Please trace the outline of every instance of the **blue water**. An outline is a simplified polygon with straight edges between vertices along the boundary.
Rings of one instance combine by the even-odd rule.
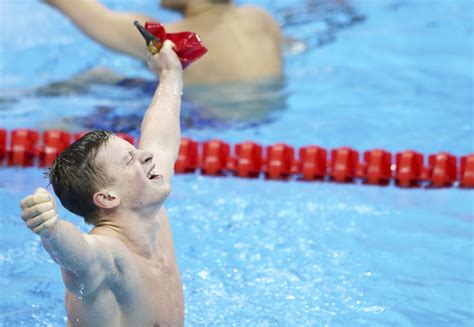
[[[283,182],[177,175],[168,207],[185,290],[187,326],[474,326],[474,192],[455,188],[431,190],[323,183]],[[412,148],[425,154],[445,150],[458,156],[474,152],[473,116],[474,78],[473,45],[474,10],[471,1],[298,1],[251,1],[267,8],[279,21],[286,36],[292,40],[285,50],[285,79],[271,85],[226,85],[216,88],[185,89],[183,134],[200,141],[218,137],[232,144],[249,139],[265,145],[282,141],[297,147],[314,143],[330,149],[344,144],[361,151],[379,146],[393,152]],[[136,134],[136,121],[150,100],[144,89],[99,85],[62,94],[41,94],[34,90],[53,82],[59,81],[99,64],[131,77],[152,78],[140,63],[104,49],[85,38],[67,20],[38,1],[0,1],[0,125],[9,129],[17,127],[47,128],[56,126],[78,131],[105,121],[116,127]],[[40,169],[0,168],[1,287],[0,326],[60,326],[65,324],[64,289],[58,268],[43,250],[38,238],[24,227],[17,202],[36,187],[47,185]],[[104,1],[115,9],[156,12],[156,1]],[[61,216],[88,230],[80,219],[62,209]],[[162,12],[154,16],[166,22],[175,18],[172,13]],[[212,99],[215,93],[224,94],[225,101]]]

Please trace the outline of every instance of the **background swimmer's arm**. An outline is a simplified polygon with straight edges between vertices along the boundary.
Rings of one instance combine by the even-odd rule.
[[[114,12],[95,0],[46,0],[47,3],[56,8],[71,19],[84,33],[103,45],[113,50],[133,56],[145,61],[147,57],[147,50],[141,36],[137,31],[133,23],[136,20],[143,24],[147,21],[153,21],[155,20],[142,14]]]
[[[114,259],[107,247],[100,244],[97,237],[92,235],[83,235],[77,227],[67,221],[58,218],[54,199],[50,193],[44,189],[37,189],[35,193],[27,197],[21,202],[22,212],[22,217],[28,227],[34,232],[40,236],[44,247],[54,261],[62,267],[65,284],[69,291],[80,296],[88,294],[95,290],[109,277],[118,275]]]
[[[180,117],[182,82],[182,66],[176,54],[172,49],[174,43],[166,41],[158,54],[154,56],[149,55],[149,65],[151,70],[157,72],[160,77],[160,83],[144,116],[141,127],[141,134],[139,148],[154,153],[154,158],[153,160],[156,164],[157,173],[162,175],[166,181],[170,181],[174,172],[174,164],[178,155],[180,143]]]

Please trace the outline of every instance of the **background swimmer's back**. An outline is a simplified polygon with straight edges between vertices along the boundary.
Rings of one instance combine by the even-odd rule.
[[[208,49],[207,53],[197,62],[185,70],[184,77],[186,84],[209,84],[207,83],[245,81],[271,77],[279,77],[282,71],[281,38],[280,27],[273,17],[257,6],[234,6],[230,0],[192,0],[171,0],[162,2],[162,7],[175,10],[184,16],[181,20],[164,25],[167,32],[179,32],[188,31],[198,33]],[[67,16],[86,34],[99,43],[111,49],[134,57],[146,62],[147,50],[143,39],[132,23],[136,20],[143,23],[149,21],[161,22],[158,14],[157,18],[149,17],[149,13],[120,12],[109,9],[96,0],[71,1],[67,0],[45,0],[50,4]]]
[[[210,83],[222,81],[250,80],[258,78],[276,76],[280,76],[282,63],[280,28],[273,18],[260,8],[253,6],[226,6],[221,9],[216,8],[214,12],[204,13],[198,16],[191,17],[179,22],[168,24],[166,29],[170,32],[175,32],[192,30],[198,32],[203,41],[209,50],[198,62],[186,69],[186,81],[192,83],[205,82]]]

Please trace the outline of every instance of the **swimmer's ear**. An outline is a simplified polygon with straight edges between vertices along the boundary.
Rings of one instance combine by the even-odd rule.
[[[120,202],[120,199],[112,193],[100,191],[96,192],[93,196],[93,200],[96,205],[101,208],[106,209],[112,209],[119,206]]]

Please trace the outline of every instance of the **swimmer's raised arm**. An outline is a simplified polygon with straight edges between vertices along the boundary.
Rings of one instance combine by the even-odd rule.
[[[86,34],[105,46],[113,50],[134,56],[145,61],[147,56],[147,51],[142,38],[137,32],[132,23],[136,20],[142,23],[149,21],[154,21],[154,19],[140,14],[121,12],[115,12],[109,9],[96,0],[45,0],[45,2],[56,8],[71,19],[77,27],[81,29]]]
[[[158,173],[162,175],[166,181],[170,181],[173,175],[174,169],[174,164],[178,155],[180,143],[180,120],[181,96],[183,84],[182,79],[182,66],[176,54],[172,49],[174,43],[166,41],[158,54],[154,56],[149,55],[149,63],[150,69],[157,72],[160,77],[160,83],[144,116],[141,127],[141,135],[139,144],[139,148],[153,153]]]
[[[83,235],[77,227],[67,221],[58,218],[55,201],[51,194],[46,189],[38,188],[35,193],[24,198],[20,204],[22,211],[22,218],[30,229],[40,236],[44,247],[50,255],[52,259],[62,267],[65,284],[71,293],[85,296],[96,289],[111,275],[117,275],[113,257],[108,249],[99,238],[92,235]]]

